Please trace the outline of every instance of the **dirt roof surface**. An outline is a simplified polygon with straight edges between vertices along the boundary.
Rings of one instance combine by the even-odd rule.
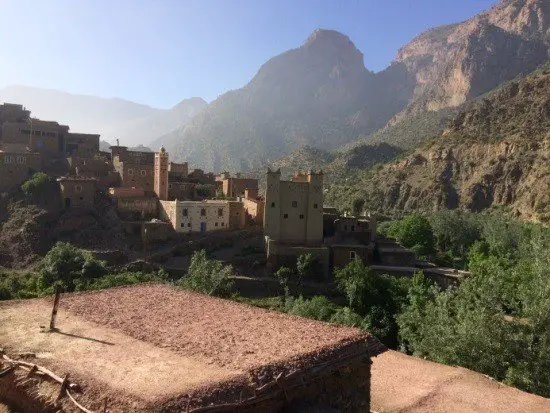
[[[136,339],[151,343],[185,356],[204,358],[215,365],[242,371],[291,358],[297,355],[316,351],[362,337],[367,338],[358,329],[329,324],[257,308],[227,300],[215,298],[162,285],[150,284],[63,296],[61,307],[89,321],[117,329]]]
[[[31,352],[37,354],[33,362],[49,368],[62,376],[67,373],[80,384],[89,389],[88,394],[101,394],[120,401],[120,411],[141,411],[138,407],[162,403],[179,403],[186,394],[196,394],[209,401],[246,383],[258,388],[264,377],[269,381],[280,371],[289,371],[314,364],[331,356],[331,351],[336,351],[346,345],[366,341],[370,337],[356,329],[336,326],[273,312],[160,285],[148,284],[139,286],[118,288],[102,291],[62,295],[57,323],[59,332],[49,333],[41,332],[40,325],[48,325],[52,306],[52,299],[23,300],[0,303],[0,347],[4,347],[7,353]],[[96,401],[91,396],[88,407],[93,409]]]
[[[467,369],[442,365],[393,351],[388,351],[373,358],[372,375],[371,410],[380,413],[418,413],[422,412],[443,413],[550,413],[550,400],[506,386],[483,375]]]

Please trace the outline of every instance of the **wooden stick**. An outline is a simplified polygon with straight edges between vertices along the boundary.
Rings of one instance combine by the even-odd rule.
[[[55,326],[58,308],[59,304],[61,289],[59,285],[57,285],[55,289],[55,295],[50,324],[50,331],[51,331],[55,330]]]
[[[64,379],[61,386],[60,390],[57,397],[55,401],[56,404],[60,401],[67,389],[68,383],[68,379],[69,375],[67,374]]]

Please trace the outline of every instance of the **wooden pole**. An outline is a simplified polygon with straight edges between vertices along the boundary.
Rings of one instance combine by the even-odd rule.
[[[59,303],[61,291],[61,289],[59,285],[57,285],[55,289],[55,295],[50,324],[50,331],[56,330],[56,326],[55,328],[57,314]]]

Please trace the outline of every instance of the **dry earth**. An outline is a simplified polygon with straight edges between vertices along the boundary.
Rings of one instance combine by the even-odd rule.
[[[520,391],[495,381],[481,374],[473,372],[467,369],[447,366],[412,357],[393,351],[388,351],[373,359],[371,405],[372,410],[381,413],[418,413],[423,412],[442,413],[550,413],[550,400]]]

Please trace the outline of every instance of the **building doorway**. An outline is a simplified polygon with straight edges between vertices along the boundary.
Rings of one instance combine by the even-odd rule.
[[[207,223],[205,222],[201,222],[200,225],[200,232],[206,232],[207,228]]]

